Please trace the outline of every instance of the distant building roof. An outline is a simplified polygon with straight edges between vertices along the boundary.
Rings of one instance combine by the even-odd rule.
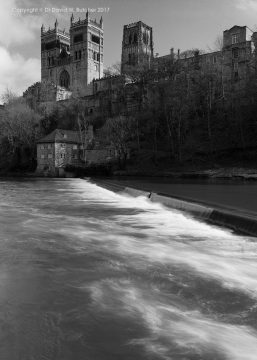
[[[81,143],[79,131],[64,130],[60,129],[57,129],[55,130],[43,138],[38,141],[38,143],[78,143],[80,144]]]

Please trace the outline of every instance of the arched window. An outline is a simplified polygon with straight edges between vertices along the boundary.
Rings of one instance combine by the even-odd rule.
[[[62,87],[64,87],[68,89],[70,85],[70,78],[69,73],[65,70],[63,70],[60,75],[59,85]]]

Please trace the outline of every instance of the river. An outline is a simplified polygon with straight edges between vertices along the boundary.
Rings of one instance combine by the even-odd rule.
[[[236,235],[229,231],[197,221],[190,217],[144,199],[113,193],[87,181],[78,179],[64,180],[7,180],[1,179],[0,184],[0,360],[162,360],[257,360],[257,238]]]

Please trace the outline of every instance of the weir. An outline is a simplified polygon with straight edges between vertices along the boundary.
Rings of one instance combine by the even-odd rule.
[[[124,186],[108,180],[90,180],[96,183],[96,184],[114,192],[125,193],[131,196],[137,197],[142,196],[150,199],[150,201],[159,203],[163,205],[192,215],[197,218],[215,225],[223,226],[248,235],[257,236],[257,216],[253,216],[243,213],[238,210],[221,207],[217,207],[200,202],[190,201],[182,198],[176,197],[161,193],[156,193],[149,190],[142,190],[131,187]]]

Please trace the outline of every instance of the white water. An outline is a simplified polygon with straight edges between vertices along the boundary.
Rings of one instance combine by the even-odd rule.
[[[16,196],[5,195],[0,198],[5,205],[0,211],[0,219],[5,216],[10,206],[8,217],[16,215],[11,227],[4,233],[5,221],[0,222],[0,244],[10,243],[19,231],[14,247],[2,252],[6,258],[21,263],[20,274],[28,274],[28,266],[32,266],[30,274],[47,277],[48,272],[44,273],[41,267],[47,265],[53,279],[45,285],[45,292],[59,291],[65,310],[60,310],[59,319],[74,313],[73,321],[82,321],[89,334],[74,327],[72,338],[80,340],[90,349],[90,332],[95,325],[90,322],[89,313],[93,316],[100,329],[113,334],[113,346],[110,341],[103,345],[104,340],[99,334],[101,346],[111,348],[121,344],[122,353],[111,355],[110,359],[130,359],[126,349],[135,349],[134,359],[164,359],[257,360],[257,238],[238,236],[227,230],[205,224],[176,211],[171,210],[142,198],[133,198],[129,196],[116,194],[83,180],[63,181],[50,183],[29,184],[30,195],[23,195],[27,192],[19,189]],[[0,302],[6,288],[13,287],[12,294],[18,293],[15,282],[11,285],[13,272],[2,268],[0,283]],[[66,291],[71,291],[71,298],[79,292],[79,301],[76,309],[67,307]],[[73,359],[69,353],[46,359]],[[98,355],[87,356],[89,360],[106,359],[106,355]],[[23,250],[25,240],[29,249],[34,248],[33,254]],[[122,342],[118,337],[118,332],[125,333]],[[33,303],[28,290],[27,303]],[[49,302],[48,313],[54,312]],[[64,332],[60,321],[60,335]],[[16,360],[13,356],[5,359]],[[78,355],[75,359],[85,359]],[[91,302],[86,301],[88,295]],[[60,338],[66,340],[63,334]]]
[[[217,280],[223,286],[227,288],[245,292],[250,296],[257,298],[257,238],[234,235],[230,231],[211,226],[195,220],[180,213],[166,208],[159,204],[154,204],[143,198],[132,198],[126,195],[122,196],[97,187],[91,184],[87,184],[87,190],[84,194],[85,201],[95,201],[95,192],[102,199],[96,201],[110,203],[117,208],[130,208],[143,210],[138,215],[115,215],[115,226],[113,221],[98,223],[103,233],[95,235],[91,233],[90,237],[97,241],[104,242],[109,251],[125,256],[132,267],[142,268],[149,263],[158,263],[162,265],[174,264],[187,268],[189,273],[196,272],[199,276]],[[183,307],[178,301],[172,305],[167,305],[159,300],[160,290],[153,288],[150,297],[148,291],[139,289],[133,286],[133,282],[128,280],[120,283],[108,280],[90,286],[92,297],[99,307],[105,310],[134,313],[134,317],[139,317],[144,321],[151,331],[151,337],[133,343],[140,343],[146,347],[148,351],[152,351],[168,359],[169,346],[158,343],[158,338],[175,341],[179,346],[198,349],[208,347],[222,351],[229,359],[238,360],[257,360],[257,332],[250,327],[228,324],[203,316],[199,311],[189,310]],[[138,231],[146,237],[138,239],[133,236]],[[81,238],[85,235],[82,230],[78,230],[77,236]],[[117,299],[113,304],[113,299]]]

